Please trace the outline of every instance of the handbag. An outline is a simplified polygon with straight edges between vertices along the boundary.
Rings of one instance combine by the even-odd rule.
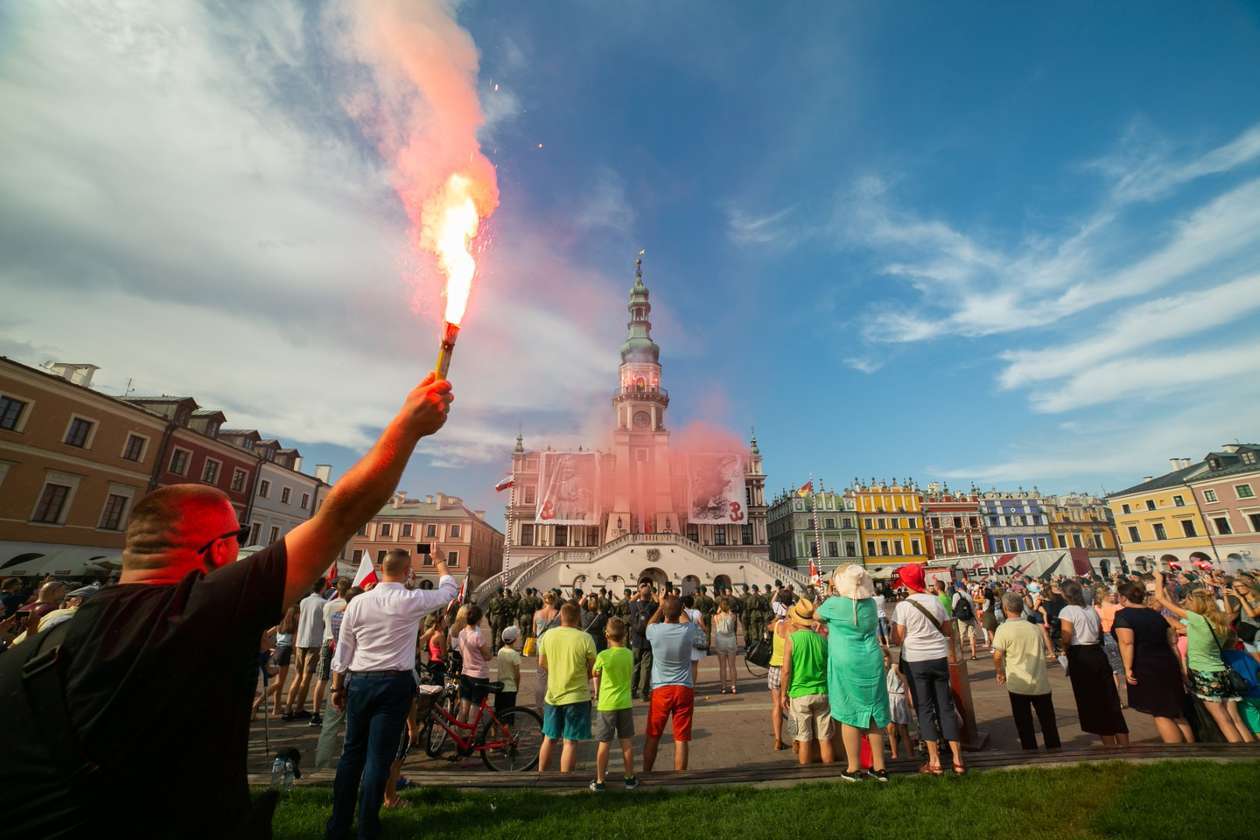
[[[745,658],[747,661],[761,668],[768,668],[772,655],[772,642],[765,638],[757,640],[746,649]]]
[[[1222,676],[1222,682],[1228,695],[1239,698],[1247,696],[1252,690],[1252,684],[1231,665],[1225,659],[1225,652],[1222,645],[1217,637],[1210,621],[1205,620],[1205,624],[1207,625],[1220,654],[1222,662],[1225,666],[1225,670]]]

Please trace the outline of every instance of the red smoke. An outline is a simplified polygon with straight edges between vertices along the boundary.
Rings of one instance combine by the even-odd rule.
[[[382,154],[391,164],[391,181],[413,225],[413,242],[431,251],[436,247],[443,215],[451,204],[447,192],[453,174],[467,179],[467,191],[481,220],[489,216],[499,204],[496,170],[482,152],[476,135],[485,120],[476,88],[479,55],[470,34],[456,23],[453,4],[444,0],[349,0],[336,20],[344,36],[342,45],[349,57],[370,69],[374,84],[346,100],[345,108],[377,143]]]

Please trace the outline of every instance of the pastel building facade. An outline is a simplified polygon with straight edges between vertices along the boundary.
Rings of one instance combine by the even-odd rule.
[[[983,493],[980,499],[980,510],[989,545],[988,552],[997,554],[1050,549],[1050,538],[1049,519],[1040,494],[1035,488],[1031,492],[1021,489],[1013,493],[992,490]]]
[[[808,575],[810,559],[815,560],[822,575],[826,578],[837,566],[863,562],[861,539],[854,498],[841,492],[821,490],[802,496],[794,492],[785,492],[779,495],[769,507],[767,517],[771,560]]]
[[[923,519],[923,496],[911,479],[900,481],[893,479],[881,481],[873,478],[868,484],[856,479],[845,492],[852,499],[858,522],[864,562],[868,566],[894,566],[906,563],[924,563],[928,562],[927,541]]]
[[[984,553],[988,551],[984,521],[981,515],[978,492],[974,488],[969,491],[952,491],[944,485],[929,484],[923,496],[923,512],[927,552],[930,560]]]

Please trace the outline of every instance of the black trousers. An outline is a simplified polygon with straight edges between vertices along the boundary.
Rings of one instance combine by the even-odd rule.
[[[651,672],[653,659],[652,650],[649,644],[645,641],[642,647],[634,649],[634,670],[632,676],[632,693],[634,697],[650,698]]]
[[[916,708],[921,739],[937,741],[959,741],[961,736],[951,692],[948,659],[939,659],[915,662],[903,662],[903,668],[907,669],[911,679],[909,685]]]
[[[1044,744],[1047,749],[1059,749],[1061,745],[1051,694],[1035,695],[1018,694],[1011,692],[1009,696],[1012,713],[1022,748],[1026,750],[1037,750],[1037,745],[1033,723],[1034,709],[1042,732]]]

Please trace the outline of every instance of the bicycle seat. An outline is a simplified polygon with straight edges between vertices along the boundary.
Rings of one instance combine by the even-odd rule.
[[[499,681],[489,683],[488,687],[490,692],[497,694],[502,692],[504,688],[504,682]]]

